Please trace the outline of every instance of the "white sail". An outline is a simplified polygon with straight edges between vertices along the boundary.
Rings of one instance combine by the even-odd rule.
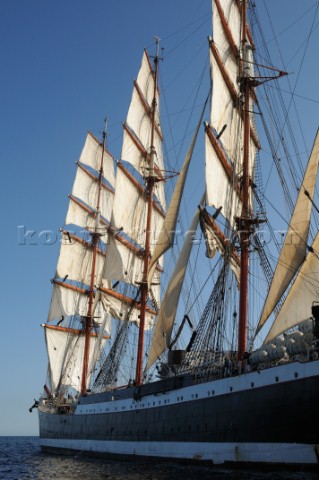
[[[76,197],[82,201],[93,210],[96,210],[98,201],[99,187],[99,179],[96,177],[88,170],[79,163],[76,175],[72,191],[72,196]],[[104,183],[101,184],[100,201],[100,211],[102,216],[108,220],[110,220],[113,202],[114,192]]]
[[[134,286],[139,287],[143,279],[144,259],[143,250],[138,249],[128,242],[127,241],[123,243],[123,237],[116,236],[118,237],[110,237],[104,266],[103,277],[110,286],[112,281],[121,281]],[[155,299],[157,306],[160,306],[160,275],[162,271],[161,267],[157,266],[154,273],[151,289],[151,292]]]
[[[48,322],[61,318],[61,316],[66,317],[74,315],[85,316],[87,315],[88,303],[88,296],[85,290],[62,282],[58,282],[55,279],[52,294],[50,308],[48,316]]]
[[[105,243],[108,241],[107,236],[113,203],[114,193],[114,164],[112,156],[95,138],[92,134],[88,134],[79,162],[65,222],[66,226],[72,224],[78,227],[101,234]],[[64,230],[62,234],[62,242],[55,279],[67,279],[73,281],[73,284],[56,281],[54,288],[49,315],[49,320],[55,318],[59,309],[62,316],[76,315],[87,316],[88,287],[91,283],[91,278],[93,270],[93,247],[91,242],[85,241]],[[105,252],[99,247],[103,244],[98,242],[94,267],[94,285],[100,285],[105,259]],[[74,281],[81,285],[86,285],[85,290],[74,285]],[[98,302],[94,301],[94,309],[98,306]],[[107,185],[107,180],[111,186]]]
[[[122,159],[126,161],[133,165],[136,170],[140,172],[142,176],[148,176],[148,163],[147,159],[149,154],[146,149],[129,129],[127,125],[124,125],[123,142]],[[162,208],[165,209],[166,202],[164,189],[163,182],[156,182],[154,186],[154,193],[158,199]],[[164,176],[163,170],[158,166],[157,162],[161,164],[164,160],[158,161],[158,157],[163,156],[157,154],[155,160],[155,174],[158,176]],[[162,146],[158,145],[158,149],[162,150]],[[147,167],[140,167],[140,165],[147,165]]]
[[[110,220],[114,194],[113,190],[115,182],[114,165],[113,158],[107,150],[106,151],[90,132],[87,136],[80,158],[78,165],[69,206],[65,222],[65,225],[73,224],[86,229],[91,230],[96,227],[96,212],[98,201],[99,189],[100,189],[100,209],[101,217],[98,228],[106,234],[106,230],[103,226]],[[101,187],[99,188],[99,178],[102,166]],[[111,187],[107,185],[108,181]]]
[[[154,93],[156,101],[155,120],[155,127],[153,143],[156,152],[155,163],[156,171],[158,176],[164,176],[164,166],[162,148],[162,136],[159,119],[159,94],[158,90],[154,91],[155,87],[155,82],[154,75],[148,55],[144,50],[141,67],[136,82],[135,82],[131,101],[124,130],[123,144],[122,149],[121,158],[126,161],[132,164],[135,168],[143,177],[147,177],[149,173],[149,157],[151,144],[152,124],[152,104]],[[165,195],[163,182],[159,182],[155,188],[155,192],[160,202],[163,209],[165,209]]]
[[[103,234],[107,234],[108,224],[101,216],[97,227],[96,223],[96,210],[93,210],[80,202],[74,197],[70,196],[70,202],[65,221],[65,225],[75,225],[82,228],[93,232],[96,227]]]
[[[149,369],[169,345],[173,326],[181,292],[191,251],[192,250],[194,234],[198,225],[200,211],[198,207],[185,238],[184,243],[163,299],[156,323],[146,369]],[[205,195],[202,198],[200,203],[203,204]]]
[[[211,109],[211,126],[219,133],[225,125],[227,125],[221,137],[222,143],[224,148],[232,162],[238,159],[241,164],[242,153],[241,152],[242,145],[238,144],[238,139],[243,137],[243,123],[242,114],[239,107],[240,103],[240,88],[238,80],[241,76],[239,55],[241,48],[241,13],[236,1],[230,0],[213,0],[213,39],[215,48],[211,49],[211,71],[213,86],[213,91]],[[244,60],[244,64],[245,76],[254,77],[253,59],[253,47],[250,42],[250,35],[247,37],[245,51],[241,51],[241,56]],[[252,131],[251,134],[250,149],[255,153],[256,148],[257,138],[254,139],[255,129],[251,126]],[[224,21],[228,26],[228,31],[225,30]],[[234,105],[234,99],[238,99],[238,104]],[[222,61],[220,65],[218,58]],[[247,23],[246,28],[249,28]]]
[[[235,219],[241,212],[240,178],[242,174],[243,142],[243,118],[241,94],[238,79],[241,75],[239,56],[241,41],[241,14],[237,4],[232,0],[213,1],[213,23],[214,41],[210,42],[211,51],[210,53],[213,90],[211,109],[210,125],[206,130],[206,180],[207,204],[221,209],[221,213],[234,225]],[[252,118],[249,148],[249,170],[252,177],[254,166],[256,149],[260,145],[253,124],[253,114]],[[245,76],[254,76],[252,47],[248,37],[245,50],[242,54],[244,61]],[[254,111],[252,98],[250,110]],[[220,139],[217,138],[220,133]]]
[[[73,280],[87,284],[90,284],[92,268],[93,253],[93,249],[91,244],[67,232],[62,232],[62,243],[60,251],[60,254],[57,266],[56,278],[64,279],[66,275],[69,280]],[[104,252],[98,248],[97,251],[95,267],[95,279],[97,284],[104,267],[105,256],[105,252]]]
[[[110,284],[111,280],[119,281],[123,281],[128,284],[139,286],[142,280],[144,265],[144,254],[146,227],[146,219],[147,206],[145,190],[143,186],[133,177],[123,165],[119,162],[118,166],[113,211],[111,224],[114,232],[113,236],[109,241],[103,274],[103,278]],[[152,252],[157,241],[164,220],[165,214],[153,199],[150,247]],[[160,298],[160,278],[159,280],[160,269],[157,269],[152,290],[159,306]]]
[[[93,310],[104,308],[102,318],[108,317],[131,322],[139,327],[141,306],[134,297],[140,286],[144,267],[145,245],[148,203],[146,189],[139,181],[149,176],[150,155],[151,145],[155,149],[154,164],[154,176],[164,177],[162,151],[162,135],[159,123],[158,96],[154,76],[146,51],[143,56],[142,65],[135,84],[126,124],[124,126],[123,159],[128,161],[136,170],[133,175],[119,161],[116,181],[114,180],[113,159],[90,133],[87,137],[78,165],[65,223],[77,227],[104,235],[102,239],[107,245],[106,251],[97,249],[94,284],[96,289]],[[49,316],[50,321],[72,316],[87,316],[88,309],[89,289],[93,267],[93,249],[89,242],[82,240],[71,233],[64,231],[55,279]],[[155,182],[153,198],[151,228],[151,253],[157,240],[164,218],[165,199],[163,182]],[[157,311],[151,304],[160,305],[160,276],[161,268],[157,266],[146,309],[146,330],[152,328]],[[72,347],[72,351],[77,351],[77,363],[82,370],[84,344],[84,336],[80,335]],[[77,377],[81,378],[81,373],[75,366],[67,374],[74,385]],[[152,108],[155,108],[155,128],[152,136]],[[112,287],[113,282],[121,282],[118,289]],[[73,364],[73,357],[68,359],[69,365]],[[98,358],[95,348],[94,361]],[[155,93],[155,105],[151,104]],[[61,340],[61,352],[63,347]]]
[[[232,0],[223,0],[219,2],[222,12],[217,7],[217,2],[213,2],[213,35],[214,43],[226,72],[237,96],[239,96],[239,88],[238,84],[239,70],[239,54],[241,42],[241,15],[236,3]],[[218,133],[226,123],[227,126],[222,136],[222,142],[227,153],[233,158],[232,154],[238,143],[237,135],[241,135],[241,122],[239,108],[234,108],[232,95],[226,83],[221,69],[216,60],[215,56],[211,52],[211,61],[213,88],[213,92],[211,110],[211,124]],[[232,46],[223,26],[221,14],[223,14],[231,33],[236,51],[233,51]]]
[[[232,226],[235,224],[235,218],[240,216],[242,207],[242,201],[240,195],[239,185],[237,177],[233,170],[231,175],[227,174],[214,149],[208,136],[206,136],[206,162],[206,178],[207,200],[207,205],[212,205],[217,209],[221,208],[221,212],[225,218],[227,218]],[[238,188],[234,188],[234,186],[238,186]]]
[[[103,273],[103,284],[100,288],[101,296],[104,306],[113,318],[120,320],[127,320],[139,326],[140,306],[137,301],[133,298],[141,284],[143,275],[148,203],[145,187],[141,183],[141,179],[149,177],[150,151],[151,143],[155,149],[155,176],[163,177],[162,135],[159,124],[158,91],[155,87],[155,80],[149,58],[145,50],[142,63],[134,88],[126,122],[124,126],[124,132],[121,158],[133,166],[129,171],[122,162],[118,162],[110,230],[112,233],[109,239]],[[151,231],[150,248],[152,253],[165,217],[165,199],[163,182],[155,182],[151,218]],[[148,295],[159,305],[160,299],[160,268],[156,268],[155,283]],[[146,329],[152,328],[157,311],[147,306],[146,313]],[[155,107],[155,129],[152,143],[152,104],[154,93],[156,98]],[[113,282],[120,283],[118,290],[112,288]]]
[[[55,392],[61,385],[73,387],[75,390],[80,391],[82,372],[85,338],[84,331],[81,333],[75,330],[65,328],[53,327],[43,325],[45,329],[46,342],[49,361],[49,368],[52,392]],[[96,357],[96,345],[99,340],[99,336],[92,334],[90,341],[90,349],[88,369],[89,373],[87,381],[88,386],[93,367],[93,361]],[[103,338],[100,343],[99,349],[103,349],[107,338]]]
[[[99,173],[101,167],[102,153],[103,155],[103,161],[102,165],[103,169],[103,175],[113,187],[115,183],[114,164],[112,155],[105,149],[103,154],[103,147],[98,141],[92,134],[93,133],[88,132],[84,146],[79,159],[80,162],[89,166]]]
[[[256,334],[260,330],[273,311],[289,285],[306,256],[308,235],[312,208],[312,202],[316,181],[318,168],[319,154],[319,133],[318,131],[315,140],[305,173],[304,177],[290,222],[289,226],[273,278],[262,312]]]
[[[143,186],[139,184],[125,168],[119,162],[117,175],[115,195],[113,209],[112,227],[116,230],[123,229],[126,234],[141,246],[144,247],[145,242],[146,220],[147,204],[145,190]],[[151,249],[153,249],[165,217],[164,212],[153,201],[151,236]]]
[[[146,205],[144,195],[144,189],[139,187],[130,180],[120,168],[118,168],[116,183],[115,199],[113,211],[112,225],[117,229],[123,229],[127,235],[141,245],[144,246],[146,215]]]
[[[135,285],[139,285],[142,279],[144,263],[143,256],[138,252],[143,252],[127,242],[123,243],[118,238],[110,237],[108,248],[108,252],[105,263],[103,276],[107,280],[124,281],[127,283]]]
[[[138,326],[140,319],[140,305],[137,301],[118,292],[109,288],[101,287],[101,298],[104,305],[105,310],[114,318],[118,320],[127,321],[134,323]],[[145,329],[148,330],[152,328],[154,323],[155,317],[157,312],[152,309],[147,307],[146,311],[145,320]]]
[[[312,303],[319,300],[319,232],[316,236],[311,249],[308,253],[304,262],[301,267],[295,280],[264,342],[268,342],[277,336],[311,316],[311,311]]]

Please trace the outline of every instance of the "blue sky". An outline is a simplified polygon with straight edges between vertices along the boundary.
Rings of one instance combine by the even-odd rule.
[[[1,134],[0,147],[3,171],[1,177],[2,233],[1,319],[0,356],[0,435],[37,435],[37,414],[29,414],[28,409],[42,389],[46,373],[46,355],[43,334],[40,324],[46,320],[51,294],[50,279],[54,274],[59,248],[58,241],[46,246],[42,232],[46,229],[56,233],[63,224],[75,170],[74,163],[78,158],[88,129],[100,137],[104,117],[108,115],[108,147],[117,159],[120,155],[121,123],[125,118],[132,91],[132,79],[137,75],[144,46],[154,53],[153,35],[161,37],[165,60],[161,65],[161,80],[166,93],[162,97],[163,122],[168,120],[174,133],[175,150],[168,146],[169,164],[177,168],[181,165],[180,142],[193,128],[186,124],[194,101],[194,94],[205,66],[207,75],[207,35],[211,34],[210,0],[139,0],[134,2],[127,0],[68,0],[2,0],[0,4],[1,94]],[[303,61],[306,37],[315,14],[317,1],[267,0],[269,14],[274,15],[273,26],[288,67],[292,89],[297,81],[295,100],[305,138],[305,147],[301,146],[300,151],[309,151],[318,125],[318,27],[315,28]],[[190,200],[203,185],[200,167],[195,165],[191,171]],[[266,39],[270,50],[277,49],[273,34],[267,25]],[[198,112],[205,98],[207,80],[195,105]],[[197,154],[198,161],[205,148],[201,145]],[[281,60],[277,53],[278,67],[282,68]],[[263,0],[256,0],[257,5],[263,6]],[[283,84],[288,91],[288,83]]]

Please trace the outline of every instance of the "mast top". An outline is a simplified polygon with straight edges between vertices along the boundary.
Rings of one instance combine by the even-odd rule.
[[[153,38],[155,39],[156,45],[156,56],[158,59],[159,53],[159,44],[161,40],[158,36],[154,36]]]
[[[107,115],[104,119],[104,124],[103,137],[103,141],[104,147],[105,147],[107,135]]]
[[[159,60],[164,60],[162,59],[164,58],[159,56],[160,44],[161,38],[157,36],[153,36],[154,40],[155,38],[156,47],[156,51],[155,56],[150,55],[151,58],[154,58],[154,62],[155,64],[158,63]],[[162,47],[162,51],[164,50]]]

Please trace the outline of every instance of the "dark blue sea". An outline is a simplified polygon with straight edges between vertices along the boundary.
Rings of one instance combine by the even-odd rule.
[[[204,467],[184,466],[172,463],[162,464],[148,463],[113,462],[99,459],[85,458],[79,455],[73,456],[61,456],[41,453],[38,437],[0,437],[0,479],[9,480],[48,480],[52,479],[59,480],[137,480],[287,480],[319,480],[319,473],[299,471],[298,472],[284,471],[237,470],[213,467]]]

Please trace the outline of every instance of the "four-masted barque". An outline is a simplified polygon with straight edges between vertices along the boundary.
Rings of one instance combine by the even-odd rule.
[[[319,382],[319,297],[319,235],[310,243],[310,224],[315,192],[319,153],[319,135],[315,139],[296,202],[291,207],[291,218],[275,269],[269,261],[265,245],[256,234],[267,223],[260,186],[258,155],[260,144],[254,112],[259,111],[258,90],[285,75],[283,71],[257,63],[254,40],[248,21],[248,2],[244,0],[213,0],[213,38],[209,38],[212,86],[210,119],[203,124],[206,112],[204,107],[170,200],[166,205],[166,187],[174,173],[166,168],[163,159],[163,139],[159,111],[159,40],[154,60],[144,51],[123,131],[122,159],[116,163],[108,150],[106,128],[101,142],[89,133],[79,160],[64,227],[47,324],[43,324],[49,361],[47,381],[38,406],[42,450],[59,452],[78,452],[124,458],[156,458],[202,461],[218,464],[237,462],[296,464],[317,464],[319,456],[319,415],[317,405]],[[194,201],[195,212],[164,292],[161,288],[165,258],[172,251],[184,188],[196,140],[202,135],[206,143],[206,188]],[[192,249],[194,233],[199,228],[205,240],[206,262],[215,262],[214,275],[209,277],[211,288],[199,318],[182,310],[180,299]],[[257,349],[250,328],[249,280],[253,255],[258,255],[269,286],[255,335],[270,317],[275,320]],[[201,269],[199,258],[195,269]]]

